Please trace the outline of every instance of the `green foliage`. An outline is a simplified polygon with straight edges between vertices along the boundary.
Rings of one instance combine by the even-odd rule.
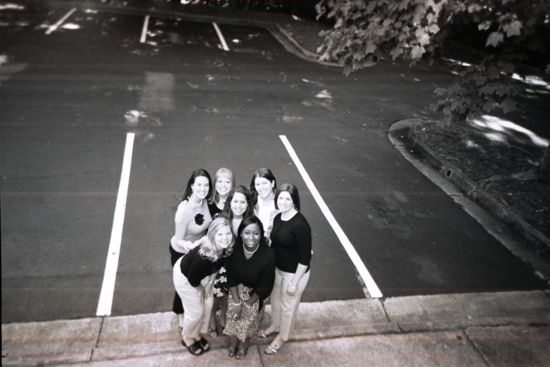
[[[485,56],[478,65],[460,72],[455,84],[448,88],[435,90],[441,98],[434,108],[443,112],[446,122],[461,121],[498,108],[506,113],[516,108],[515,97],[518,91],[510,78],[519,62],[525,62],[530,55],[543,50],[544,36],[550,33],[550,1],[545,0],[335,0],[321,0],[316,6],[318,18],[324,17],[335,22],[332,29],[321,33],[325,40],[317,51],[321,60],[343,63],[345,74],[372,65],[382,59],[390,57],[394,60],[400,58],[413,63],[443,47],[452,30],[458,28],[475,27],[485,39]],[[545,65],[546,71],[550,71],[550,65]]]
[[[324,16],[335,19],[334,28],[321,34],[326,39],[317,51],[321,55],[320,60],[334,60],[342,63],[347,66],[346,73],[371,65],[387,55],[391,55],[393,59],[400,57],[416,60],[420,59],[425,53],[433,51],[432,39],[440,30],[438,22],[442,7],[434,1],[403,0],[353,1],[323,0],[316,5],[319,17]]]
[[[503,73],[502,70],[510,70],[511,64],[502,65],[498,60],[495,64],[491,58],[487,58],[481,65],[470,68],[461,73],[461,77],[453,84],[447,88],[439,88],[434,91],[441,98],[431,107],[435,110],[442,111],[444,116],[442,122],[447,125],[456,121],[464,121],[490,112],[494,110],[499,109],[506,113],[510,112],[516,109],[516,101],[514,97],[519,93],[520,89],[516,84],[510,82],[511,80],[509,73]]]

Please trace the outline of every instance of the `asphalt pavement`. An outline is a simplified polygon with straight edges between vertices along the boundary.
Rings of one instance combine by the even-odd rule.
[[[211,336],[213,350],[200,357],[195,357],[186,352],[180,344],[175,316],[169,312],[125,316],[105,317],[39,322],[2,324],[2,364],[8,366],[72,365],[93,366],[179,366],[200,363],[204,365],[298,366],[305,365],[332,366],[362,366],[366,364],[377,366],[549,366],[550,356],[550,295],[548,291],[533,290],[522,292],[501,292],[359,299],[340,301],[306,302],[301,305],[296,330],[291,339],[274,357],[263,354],[264,340],[256,340],[245,360],[237,361],[226,356],[226,338]],[[244,19],[235,14],[204,14],[210,19],[237,24],[252,24],[266,26],[287,50],[315,63],[311,51],[317,42],[317,28],[274,16],[264,17],[260,15]],[[435,181],[446,180],[436,172],[430,172],[428,177]],[[413,162],[418,169],[428,168],[425,161],[419,160]]]

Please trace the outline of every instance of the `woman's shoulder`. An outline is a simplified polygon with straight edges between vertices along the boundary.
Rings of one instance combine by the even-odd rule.
[[[294,223],[297,225],[305,225],[309,227],[309,224],[305,216],[304,216],[299,210],[293,218],[292,218]]]
[[[175,216],[176,218],[176,220],[181,220],[182,216],[183,217],[191,214],[189,207],[188,202],[189,201],[185,200],[181,202],[178,205]]]
[[[187,199],[184,200],[183,200],[178,204],[177,211],[179,212],[183,211],[189,207],[188,203],[189,203]]]

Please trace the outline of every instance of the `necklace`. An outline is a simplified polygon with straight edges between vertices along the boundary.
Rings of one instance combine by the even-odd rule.
[[[199,199],[195,201],[193,201],[189,200],[193,207],[196,208],[201,207],[203,203],[203,199]]]
[[[259,247],[259,243],[254,250],[247,250],[246,246],[243,245],[243,248],[245,256],[248,259],[252,257],[258,249]]]

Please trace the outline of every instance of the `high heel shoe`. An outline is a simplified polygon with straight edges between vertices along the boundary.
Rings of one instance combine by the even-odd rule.
[[[272,355],[277,353],[281,346],[279,345],[280,346],[275,345],[272,343],[267,346],[264,351],[266,355]]]

